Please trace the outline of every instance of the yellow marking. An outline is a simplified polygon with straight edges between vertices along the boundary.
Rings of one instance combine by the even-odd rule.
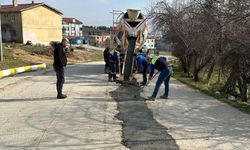
[[[18,73],[18,68],[12,68],[10,69],[9,69],[11,74],[9,75],[13,75]],[[23,69],[24,67],[24,72],[27,72],[32,70],[32,66],[24,66]],[[37,68],[40,69],[45,69],[46,68],[46,64],[44,63],[45,64],[41,64],[37,65]],[[0,71],[0,77],[1,79],[4,75],[2,71]],[[21,68],[23,67],[18,67]]]
[[[16,68],[12,68],[11,70],[10,68],[11,75],[13,75],[17,73],[17,72]]]
[[[1,70],[0,73],[0,78],[3,77],[3,74]]]
[[[32,69],[32,67],[30,66],[25,66],[24,69],[26,71],[31,71]]]

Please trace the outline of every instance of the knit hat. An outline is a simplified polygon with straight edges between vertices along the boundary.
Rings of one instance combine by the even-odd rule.
[[[63,38],[62,40],[62,44],[64,42],[68,42],[69,44],[69,42],[68,38]]]

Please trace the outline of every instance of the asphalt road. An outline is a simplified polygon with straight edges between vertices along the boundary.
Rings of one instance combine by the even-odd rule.
[[[81,64],[67,67],[66,72],[66,82],[64,87],[64,91],[69,97],[64,100],[57,100],[55,84],[56,79],[54,71],[39,72],[35,72],[2,79],[0,81],[0,149],[14,150],[25,149],[31,150],[36,149],[53,149],[64,150],[78,149],[121,150],[125,149],[140,150],[154,149],[158,150],[181,149],[194,150],[213,149],[236,149],[245,150],[250,149],[250,115],[245,114],[231,107],[188,87],[173,79],[171,80],[170,89],[171,87],[169,100],[157,99],[154,101],[144,101],[144,97],[150,95],[154,87],[153,82],[140,93],[139,87],[128,85],[122,85],[111,82],[107,82],[107,75],[103,74],[103,63],[95,63]],[[163,91],[163,86],[159,94],[160,96]]]
[[[13,150],[28,149],[56,149],[60,150],[83,149],[102,149],[106,150],[115,149],[122,150],[127,148],[121,144],[122,138],[122,132],[121,121],[116,118],[117,110],[117,103],[109,96],[109,92],[117,88],[117,84],[107,82],[106,75],[103,74],[103,64],[90,63],[68,67],[66,70],[66,82],[64,88],[65,93],[69,96],[64,100],[57,100],[56,95],[55,82],[56,80],[54,71],[50,71],[42,75],[24,74],[21,76],[7,78],[0,80],[0,85],[5,85],[0,87],[0,144],[0,150],[9,149]]]

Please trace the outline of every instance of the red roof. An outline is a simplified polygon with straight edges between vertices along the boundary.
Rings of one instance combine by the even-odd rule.
[[[50,6],[43,3],[31,3],[27,4],[18,4],[18,5],[14,7],[13,5],[1,5],[0,10],[1,13],[14,12],[19,12],[23,11],[37,7],[42,6],[44,6],[56,12],[57,13],[62,14],[61,12],[52,7],[50,7]]]
[[[84,24],[82,22],[74,18],[63,18],[63,21],[69,23],[80,24]]]
[[[77,37],[75,36],[67,36],[68,39],[75,39]]]

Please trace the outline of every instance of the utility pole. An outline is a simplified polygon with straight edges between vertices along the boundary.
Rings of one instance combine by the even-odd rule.
[[[1,23],[1,12],[0,14],[0,61],[3,61],[3,54],[2,41],[2,36]],[[0,2],[0,9],[1,7],[1,0]]]
[[[113,17],[113,19],[112,26],[113,24],[112,28],[113,28],[111,32],[111,35],[110,48],[114,47],[113,46],[113,44],[115,36],[115,31],[114,31],[116,26],[119,24],[119,20],[123,13],[122,11],[118,10],[114,10],[111,12],[109,13],[112,13]]]

